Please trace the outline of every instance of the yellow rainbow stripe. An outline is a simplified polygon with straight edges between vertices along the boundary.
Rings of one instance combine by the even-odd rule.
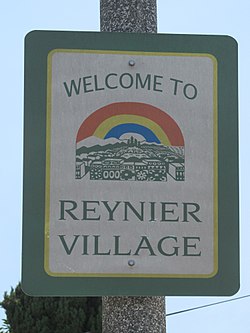
[[[172,145],[171,144],[171,143],[165,132],[164,132],[160,126],[151,120],[147,118],[142,116],[132,115],[127,115],[123,115],[113,116],[105,120],[98,126],[93,134],[95,136],[103,139],[110,130],[114,127],[121,124],[132,123],[145,126],[146,127],[152,131],[158,138],[160,142],[166,146]]]

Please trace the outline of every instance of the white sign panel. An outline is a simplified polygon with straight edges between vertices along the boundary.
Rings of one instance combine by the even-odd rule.
[[[50,52],[48,59],[46,171],[46,220],[45,269],[48,274],[54,276],[178,277],[211,277],[217,273],[217,73],[216,59],[208,54],[89,51],[57,49]]]

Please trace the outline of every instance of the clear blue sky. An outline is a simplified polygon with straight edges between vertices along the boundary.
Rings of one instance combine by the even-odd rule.
[[[31,30],[46,30],[99,31],[99,0],[71,0],[38,1],[24,0],[22,1],[3,1],[0,6],[2,15],[0,23],[1,45],[1,78],[0,83],[1,105],[1,172],[0,203],[1,207],[0,238],[1,273],[0,282],[0,297],[20,280],[21,242],[22,202],[22,156],[23,124],[23,72],[24,50],[23,44],[24,36]],[[247,135],[250,123],[249,108],[250,103],[249,82],[250,71],[249,66],[250,53],[249,34],[250,28],[249,24],[250,2],[246,0],[235,1],[231,0],[212,0],[208,1],[194,0],[182,0],[176,1],[158,0],[158,33],[214,34],[231,35],[239,42],[239,90],[240,112],[240,174],[241,238],[241,289],[235,297],[250,294],[250,256],[249,243],[250,225],[249,218],[250,214],[249,195],[250,182],[249,171],[250,159]],[[248,333],[250,329],[250,297],[246,299],[170,317],[167,322],[168,332],[173,333],[181,332],[190,333],[217,333],[222,332],[233,333],[237,332]],[[167,313],[231,298],[209,297],[169,297],[167,301]],[[4,314],[1,309],[0,318],[4,318]]]

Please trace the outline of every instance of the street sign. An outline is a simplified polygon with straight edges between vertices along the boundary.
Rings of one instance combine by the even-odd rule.
[[[25,79],[25,143],[24,186],[23,287],[26,292],[33,295],[228,295],[235,293],[239,286],[238,251],[238,162],[237,129],[237,46],[232,38],[223,36],[157,35],[36,31],[26,36]]]

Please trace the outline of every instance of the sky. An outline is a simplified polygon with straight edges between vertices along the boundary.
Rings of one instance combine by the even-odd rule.
[[[20,279],[22,219],[22,174],[23,152],[23,118],[24,38],[27,33],[33,30],[99,31],[99,0],[47,1],[16,0],[1,2],[0,6],[2,15],[0,22],[1,50],[0,56],[1,62],[1,71],[0,90],[2,107],[1,114],[1,171],[0,203],[1,207],[0,238],[0,261],[1,265],[0,288],[0,300],[5,292],[16,286]],[[158,33],[230,35],[237,40],[239,47],[239,104],[240,194],[241,287],[238,293],[231,297],[167,297],[167,314],[177,311],[234,298],[250,294],[250,260],[249,239],[250,229],[249,218],[250,214],[249,195],[250,182],[249,173],[250,156],[248,138],[250,120],[249,111],[250,97],[248,84],[250,71],[249,66],[250,53],[249,34],[250,28],[249,24],[250,2],[246,0],[240,0],[236,2],[232,0],[212,0],[208,1],[194,0],[180,0],[174,1],[158,0]],[[187,333],[210,332],[217,333],[222,332],[233,333],[238,332],[245,333],[249,332],[250,322],[250,297],[244,299],[169,317],[167,321],[168,332],[175,333],[183,331]],[[0,318],[5,318],[4,313],[1,309]]]

